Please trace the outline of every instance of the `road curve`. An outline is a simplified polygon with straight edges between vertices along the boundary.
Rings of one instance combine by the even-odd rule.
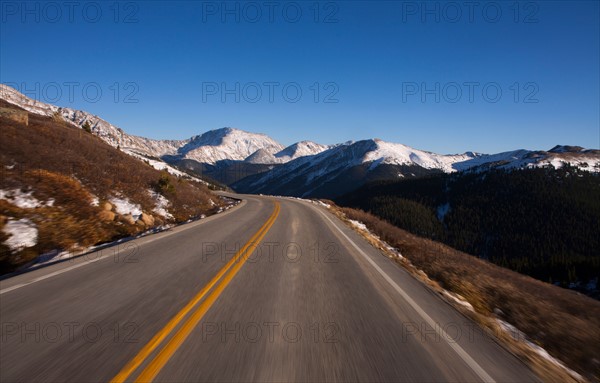
[[[0,281],[0,382],[65,382],[149,381],[164,382],[257,382],[387,381],[391,382],[482,381],[513,382],[538,381],[534,374],[520,361],[434,293],[383,255],[323,208],[300,200],[243,195],[243,204],[220,215]]]

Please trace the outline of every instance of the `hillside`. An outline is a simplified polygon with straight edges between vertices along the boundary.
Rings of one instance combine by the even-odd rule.
[[[60,115],[67,123],[76,127],[81,127],[86,123],[90,125],[90,130],[108,144],[112,146],[135,151],[147,155],[158,157],[163,155],[175,153],[178,147],[183,145],[188,141],[178,140],[157,140],[131,135],[101,118],[88,112],[54,105],[32,99],[12,88],[0,83],[0,98],[33,114],[49,117],[56,115]]]
[[[600,176],[565,164],[560,170],[549,167],[510,171],[493,170],[483,173],[460,173],[394,182],[369,184],[336,200],[342,205],[360,208],[412,233],[443,242],[455,248],[543,281],[577,289],[598,297],[597,282],[600,275],[600,199]]]
[[[0,99],[1,144],[0,167],[2,174],[0,181],[0,272],[7,272],[34,259],[37,255],[53,251],[77,251],[96,244],[139,233],[164,224],[182,222],[192,218],[215,213],[224,206],[224,202],[210,192],[205,185],[185,176],[177,177],[159,170],[109,145],[96,136],[65,121],[63,115],[45,116],[31,113]]]

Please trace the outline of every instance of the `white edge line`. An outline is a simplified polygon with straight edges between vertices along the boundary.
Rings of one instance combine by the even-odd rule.
[[[492,383],[495,382],[493,378],[461,347],[456,343],[448,341],[449,336],[421,307],[366,254],[324,213],[319,209],[319,213],[333,225],[339,232],[382,276],[402,297],[436,332],[441,337],[445,340],[448,344],[463,360],[483,381]]]
[[[69,271],[91,263],[93,263],[106,258],[112,256],[112,254],[108,254],[98,258],[87,261],[50,273],[34,279],[28,282],[15,285],[2,290],[0,290],[0,295],[32,284],[49,278]]]

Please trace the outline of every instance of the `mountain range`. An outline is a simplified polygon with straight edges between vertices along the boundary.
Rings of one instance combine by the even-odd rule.
[[[491,168],[514,169],[518,168],[548,166],[561,167],[565,162],[591,172],[600,172],[600,150],[558,145],[549,150],[517,150],[494,154],[486,154],[471,152],[447,155],[418,150],[402,144],[388,142],[378,139],[371,139],[328,145],[307,141],[298,142],[286,147],[267,135],[230,128],[211,130],[184,140],[158,140],[132,135],[91,113],[52,105],[31,99],[10,87],[0,84],[0,98],[35,114],[46,116],[60,115],[63,119],[80,128],[87,124],[93,133],[110,145],[138,158],[145,158],[153,167],[177,173],[176,166],[204,178],[226,184],[239,192],[289,195],[303,197],[333,197],[349,192],[370,181],[418,177],[430,174],[469,171],[484,171]]]

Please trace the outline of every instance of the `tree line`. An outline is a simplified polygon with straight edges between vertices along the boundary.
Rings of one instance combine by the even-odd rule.
[[[455,248],[544,281],[565,285],[592,280],[600,275],[600,176],[568,165],[558,169],[551,167],[510,170],[492,170],[481,172],[445,174],[416,179],[368,184],[353,192],[337,199],[338,204],[366,210],[395,225],[418,235],[440,241]]]

